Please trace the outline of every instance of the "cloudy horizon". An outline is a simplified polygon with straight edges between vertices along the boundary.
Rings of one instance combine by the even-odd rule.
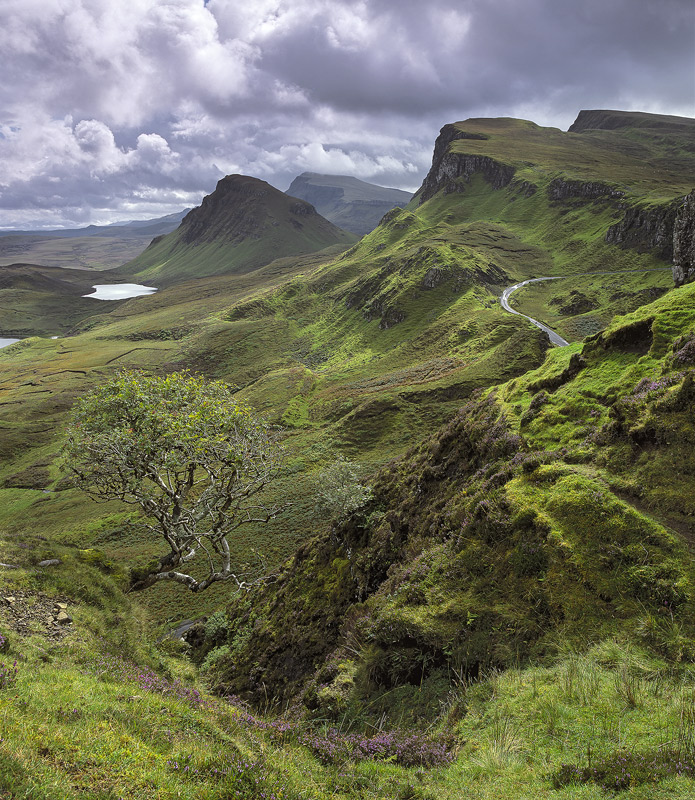
[[[351,175],[376,184],[415,191],[429,168],[434,140],[442,125],[469,117],[513,116],[566,130],[581,109],[603,108],[695,116],[695,11],[690,0],[435,0],[426,4],[410,0],[255,0],[244,4],[222,0],[5,0],[0,11],[0,45],[5,73],[0,92],[0,229],[71,227],[161,216],[199,203],[225,173],[255,175],[284,191],[301,171]]]

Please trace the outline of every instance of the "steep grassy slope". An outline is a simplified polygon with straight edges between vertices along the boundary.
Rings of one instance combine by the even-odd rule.
[[[612,494],[627,491],[632,468],[642,468],[635,426],[600,429],[626,466],[617,480],[604,470],[600,440],[586,441],[584,413],[566,413],[573,400],[590,403],[590,412],[616,406],[643,371],[659,370],[658,386],[631,392],[658,430],[668,430],[680,413],[684,454],[693,451],[686,406],[693,335],[694,287],[684,287],[612,327],[594,341],[558,352],[542,367],[471,403],[450,424],[381,474],[370,506],[322,541],[304,546],[269,589],[233,607],[231,631],[220,613],[206,623],[206,674],[226,690],[252,681],[266,711],[303,676],[304,719],[295,705],[284,719],[264,718],[198,691],[192,671],[165,645],[157,651],[142,644],[144,621],[121,590],[127,579],[119,563],[91,547],[100,526],[87,519],[59,544],[51,527],[50,499],[44,496],[41,534],[6,535],[14,512],[32,513],[40,492],[3,492],[3,556],[24,563],[23,569],[2,572],[4,604],[0,607],[0,791],[11,797],[73,798],[173,797],[378,798],[603,798],[606,787],[625,790],[626,797],[655,800],[692,796],[693,751],[692,582],[690,562],[673,532]],[[556,452],[514,429],[532,426],[541,412],[563,450]],[[650,453],[661,470],[672,449],[659,436]],[[541,666],[489,671],[531,655],[545,659]],[[61,627],[46,621],[60,601],[74,621]],[[577,371],[567,363],[579,350],[586,364]],[[39,558],[60,557],[59,567],[38,567]],[[689,485],[678,488],[683,503],[693,496]],[[114,533],[113,520],[102,520],[101,530]],[[568,418],[558,431],[553,414]]]
[[[281,257],[313,252],[338,244],[348,244],[354,241],[354,236],[338,228],[320,216],[310,204],[283,194],[262,180],[233,174],[219,181],[214,192],[205,198],[200,206],[187,214],[178,229],[165,237],[155,239],[142,255],[121,267],[119,273],[133,275],[161,286],[189,279],[224,274],[248,272]]]
[[[582,345],[554,351],[545,365],[470,401],[448,425],[380,473],[374,484],[374,498],[352,519],[299,551],[273,586],[228,606],[228,632],[209,637],[203,650],[219,688],[258,696],[259,691],[299,697],[316,716],[355,714],[368,702],[375,714],[417,716],[424,691],[436,698],[454,677],[469,682],[490,671],[542,659],[549,663],[568,648],[579,651],[616,635],[650,650],[672,665],[695,660],[693,617],[693,498],[695,491],[693,396],[695,323],[694,286],[675,290],[630,316],[616,319],[606,331]]]

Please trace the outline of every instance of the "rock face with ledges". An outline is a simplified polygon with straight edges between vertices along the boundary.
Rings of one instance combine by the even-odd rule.
[[[677,214],[674,226],[673,247],[673,276],[676,287],[695,280],[695,190],[686,196]]]
[[[447,192],[454,192],[458,190],[456,179],[461,178],[469,180],[473,174],[480,172],[488,183],[495,189],[501,189],[511,183],[515,173],[514,167],[500,162],[488,156],[483,155],[452,152],[450,147],[453,142],[463,139],[482,140],[488,139],[486,135],[477,133],[470,133],[461,130],[453,124],[448,124],[442,128],[435,144],[432,166],[416,196],[421,204],[443,189]]]
[[[606,242],[624,247],[636,249],[643,252],[653,250],[660,256],[666,260],[673,258],[674,228],[676,213],[681,200],[672,203],[650,207],[634,206],[627,206],[622,220],[609,228],[605,237]]]

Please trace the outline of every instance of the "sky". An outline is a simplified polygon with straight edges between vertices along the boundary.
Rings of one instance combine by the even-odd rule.
[[[519,117],[566,130],[581,109],[607,108],[695,116],[695,3],[685,0],[206,0],[1,0],[0,19],[0,228],[70,227],[156,217],[198,204],[224,174],[239,173],[258,177],[285,191],[294,177],[305,171],[353,176],[381,185],[416,191],[430,166],[435,138],[443,125],[470,117]]]

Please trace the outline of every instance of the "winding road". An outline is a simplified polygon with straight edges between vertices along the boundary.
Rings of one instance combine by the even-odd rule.
[[[512,308],[509,303],[508,300],[512,293],[522,287],[530,283],[550,280],[561,279],[561,275],[556,277],[545,277],[529,279],[511,286],[504,290],[500,298],[500,302],[503,308],[510,313],[524,317],[537,327],[547,333],[552,344],[556,346],[563,347],[569,345],[569,342],[543,323]]]
[[[526,285],[531,283],[552,280],[562,279],[571,276],[553,276],[528,279],[511,286],[504,290],[500,298],[500,302],[503,308],[510,313],[521,316],[529,321],[535,326],[547,333],[552,344],[559,347],[563,347],[569,345],[570,343],[549,327],[541,322],[512,308],[509,303],[509,299],[512,293]],[[613,275],[642,272],[671,271],[671,267],[659,268],[628,270],[582,273],[570,277],[586,277],[602,275]]]

